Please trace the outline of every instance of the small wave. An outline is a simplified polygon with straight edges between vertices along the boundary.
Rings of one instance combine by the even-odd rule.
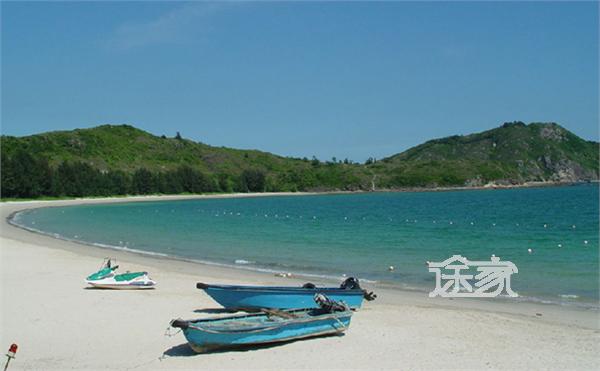
[[[88,243],[94,246],[104,248],[112,249],[115,250],[131,252],[143,255],[153,256],[166,257],[171,257],[167,254],[161,253],[144,250],[135,249],[122,246],[118,246],[106,244],[98,243]],[[81,242],[79,241],[74,241],[77,242]]]
[[[245,265],[249,264],[253,264],[255,262],[251,261],[250,261],[242,259],[237,259],[233,262],[235,262],[235,264]]]
[[[576,299],[580,297],[578,295],[570,294],[562,294],[558,296],[562,297],[560,298],[571,299]]]

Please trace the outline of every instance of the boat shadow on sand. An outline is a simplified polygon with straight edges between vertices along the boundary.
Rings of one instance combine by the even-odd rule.
[[[247,345],[232,346],[216,348],[199,353],[194,351],[187,343],[180,344],[172,347],[163,352],[163,357],[187,357],[200,356],[209,354],[213,354],[233,352],[245,352],[266,350],[283,346],[297,342],[320,338],[325,338],[342,337],[346,335],[343,333],[339,333],[337,334],[328,334],[302,339],[296,339],[282,342]]]
[[[155,287],[149,287],[142,289],[144,290],[129,289],[123,290],[125,289],[120,289],[101,287],[90,286],[86,286],[82,288],[85,290],[89,290],[108,291],[116,291],[114,292],[124,291],[128,292],[135,291],[148,291],[155,290]]]

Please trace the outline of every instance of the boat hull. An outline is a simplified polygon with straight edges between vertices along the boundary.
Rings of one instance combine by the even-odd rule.
[[[225,308],[273,308],[284,309],[307,308],[316,308],[317,305],[314,300],[314,295],[320,293],[324,294],[329,298],[335,301],[341,301],[351,308],[356,309],[361,307],[364,293],[361,289],[319,288],[305,288],[266,286],[245,286],[223,285],[209,285],[198,282],[197,287],[205,291],[208,295]]]
[[[188,326],[182,330],[191,348],[196,352],[207,352],[215,349],[247,346],[283,342],[326,335],[339,334],[346,330],[350,324],[352,311],[334,313],[324,314],[318,316],[284,320],[270,324],[268,322],[252,327],[224,330],[215,330],[206,325],[210,320],[202,320],[190,322]],[[243,321],[253,316],[248,316],[235,317]],[[266,317],[263,313],[255,316]],[[226,320],[234,317],[227,317]]]

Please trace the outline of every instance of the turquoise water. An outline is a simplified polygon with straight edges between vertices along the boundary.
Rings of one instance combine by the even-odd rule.
[[[425,265],[425,261],[442,261],[454,254],[460,254],[472,260],[489,260],[492,254],[516,264],[520,272],[512,278],[512,288],[526,299],[593,306],[598,301],[599,253],[599,201],[597,184],[568,187],[416,193],[388,193],[194,200],[93,205],[44,208],[21,213],[14,219],[18,224],[64,238],[197,260],[247,268],[340,277],[343,273],[382,283],[431,291],[434,286],[434,276]],[[395,266],[395,271],[388,271],[388,266]]]

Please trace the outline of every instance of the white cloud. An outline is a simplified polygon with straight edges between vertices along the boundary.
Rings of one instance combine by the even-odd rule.
[[[124,50],[146,46],[154,44],[177,43],[183,43],[192,40],[203,33],[207,33],[209,20],[212,15],[231,5],[233,3],[225,2],[197,2],[193,3],[186,3],[152,20],[141,22],[127,22],[117,27],[107,42],[107,46],[112,49]]]

